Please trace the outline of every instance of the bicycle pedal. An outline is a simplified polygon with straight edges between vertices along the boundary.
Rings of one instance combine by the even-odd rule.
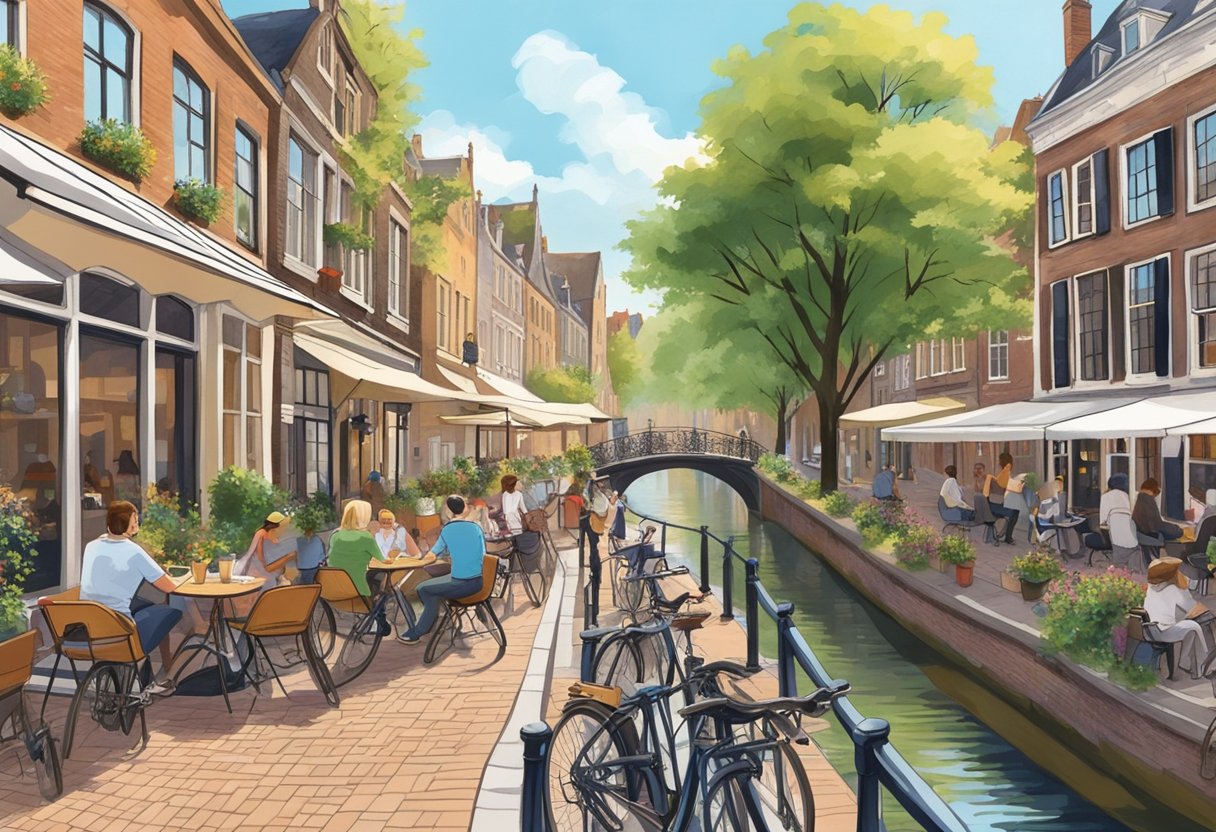
[[[569,686],[568,691],[571,698],[591,699],[602,703],[614,709],[619,708],[622,694],[620,687],[601,685],[579,681]]]

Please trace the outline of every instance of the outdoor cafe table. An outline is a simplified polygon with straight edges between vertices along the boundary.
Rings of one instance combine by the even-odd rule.
[[[412,628],[416,623],[416,617],[412,606],[404,597],[399,589],[415,570],[434,562],[419,558],[407,556],[400,556],[391,560],[383,560],[375,559],[371,560],[368,566],[368,574],[385,573],[385,577],[381,585],[380,593],[392,591],[397,592],[397,601],[406,619],[407,625]],[[396,574],[400,572],[405,572],[399,578]]]
[[[205,583],[195,583],[190,575],[184,576],[171,594],[200,601],[208,598],[213,602],[207,632],[201,636],[194,634],[188,637],[178,648],[170,664],[175,666],[173,677],[175,683],[197,655],[205,653],[215,657],[223,697],[229,713],[232,713],[224,664],[226,657],[235,653],[228,650],[227,618],[224,611],[225,602],[231,603],[232,599],[249,595],[259,591],[265,583],[265,578],[233,576],[230,583],[220,582],[218,575],[208,574]],[[187,649],[193,653],[180,666],[176,666],[178,657]]]

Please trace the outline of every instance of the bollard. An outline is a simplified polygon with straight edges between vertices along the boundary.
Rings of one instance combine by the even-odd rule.
[[[700,580],[699,591],[702,593],[708,592],[710,588],[709,581],[709,570],[710,566],[709,555],[709,545],[708,528],[705,524],[700,527]]]
[[[759,659],[759,599],[758,586],[759,582],[758,567],[758,560],[754,558],[748,558],[746,562],[745,604],[747,647],[746,668],[754,672],[760,670]]]
[[[722,600],[723,610],[721,620],[733,620],[733,536],[728,538],[724,546],[723,561],[723,581]]]
[[[890,726],[887,721],[875,718],[867,718],[858,723],[853,734],[855,746],[855,764],[857,772],[857,832],[883,832],[884,828],[881,815],[881,785],[876,750],[889,741]]]
[[[783,697],[792,697],[797,695],[796,671],[792,645],[790,641],[790,632],[794,627],[792,617],[795,606],[790,602],[781,602],[777,608],[778,650],[778,667],[779,695]]]
[[[533,722],[523,727],[519,733],[524,743],[524,765],[521,801],[520,829],[544,832],[550,828],[546,814],[546,778],[545,763],[552,736],[552,729],[544,722]]]

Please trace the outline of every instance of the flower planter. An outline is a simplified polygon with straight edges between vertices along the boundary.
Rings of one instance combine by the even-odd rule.
[[[928,562],[930,568],[944,574],[948,572],[950,565],[949,563],[942,561],[940,557],[936,555],[929,555]]]
[[[340,288],[343,271],[339,269],[329,266],[323,266],[318,270],[319,284],[321,288],[332,291],[336,291]]]
[[[1023,579],[1019,581],[1021,594],[1024,601],[1031,602],[1037,601],[1041,599],[1050,581],[1036,582],[1030,582]]]
[[[966,564],[955,564],[955,573],[956,583],[961,587],[968,587],[972,585],[974,574],[974,562]]]

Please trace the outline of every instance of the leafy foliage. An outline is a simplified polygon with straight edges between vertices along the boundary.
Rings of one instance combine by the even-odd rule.
[[[339,519],[332,497],[324,491],[317,491],[305,502],[292,513],[292,523],[300,532],[312,533],[334,527]],[[386,497],[386,505],[389,503]]]
[[[254,533],[260,528],[268,515],[274,511],[285,511],[290,503],[290,496],[257,472],[235,466],[223,470],[209,485],[211,538],[216,541],[223,552],[241,554],[247,549]]]
[[[824,506],[825,510],[830,516],[840,518],[849,516],[852,512],[855,504],[853,499],[843,492],[837,491],[826,494],[824,498]]]
[[[365,251],[374,248],[374,238],[357,226],[349,223],[337,222],[323,225],[323,241],[327,246],[340,245],[349,250]]]
[[[1064,570],[1060,562],[1048,546],[1036,545],[1028,553],[1014,558],[1011,563],[1010,571],[1021,579],[1029,583],[1044,583],[1064,576]]]
[[[808,480],[795,470],[785,456],[771,453],[762,454],[757,464],[758,469],[803,499],[819,499],[822,495],[819,481]]]
[[[444,469],[433,469],[423,474],[418,481],[423,496],[436,498],[440,500],[459,491],[461,483],[454,469],[448,468]]]
[[[937,555],[943,562],[958,565],[965,565],[974,563],[976,556],[976,550],[974,544],[964,536],[956,534],[950,534],[941,538],[937,548]]]
[[[25,605],[22,599],[25,582],[33,570],[32,562],[37,539],[31,527],[31,519],[26,501],[6,487],[0,487],[0,631],[25,629]]]
[[[160,492],[153,486],[147,490],[140,518],[139,544],[161,565],[184,563],[188,557],[187,553],[191,546],[200,540],[202,533],[202,521],[196,507],[190,506],[183,511],[179,496]]]
[[[595,463],[589,448],[581,444],[575,444],[566,449],[563,455],[566,470],[574,476],[582,478],[595,470]]]
[[[10,118],[18,118],[49,102],[45,77],[34,62],[22,57],[17,50],[10,45],[0,45],[0,112]]]
[[[526,385],[533,393],[546,401],[584,403],[593,401],[595,394],[586,368],[577,366],[546,368],[537,366],[527,374]]]
[[[100,121],[88,122],[79,138],[81,149],[85,156],[136,182],[140,181],[149,174],[156,160],[156,152],[151,142],[138,127],[111,119]]]
[[[901,536],[896,539],[893,549],[897,561],[906,568],[913,571],[921,570],[928,567],[930,557],[938,554],[941,540],[936,530],[928,525],[918,523],[908,527]]]
[[[175,181],[175,201],[179,210],[186,216],[209,224],[215,221],[220,215],[225,194],[223,190],[211,184],[195,179]]]
[[[1123,628],[1128,610],[1142,605],[1146,589],[1129,571],[1111,566],[1104,573],[1085,577],[1075,574],[1053,582],[1044,599],[1048,609],[1042,625],[1042,637],[1049,652],[1066,652],[1072,659],[1102,670],[1109,670],[1121,664],[1115,643],[1116,633]]]
[[[613,387],[623,406],[628,407],[640,393],[639,386],[642,380],[641,367],[642,358],[636,342],[630,335],[627,329],[623,328],[608,338],[607,347],[607,361]]]

